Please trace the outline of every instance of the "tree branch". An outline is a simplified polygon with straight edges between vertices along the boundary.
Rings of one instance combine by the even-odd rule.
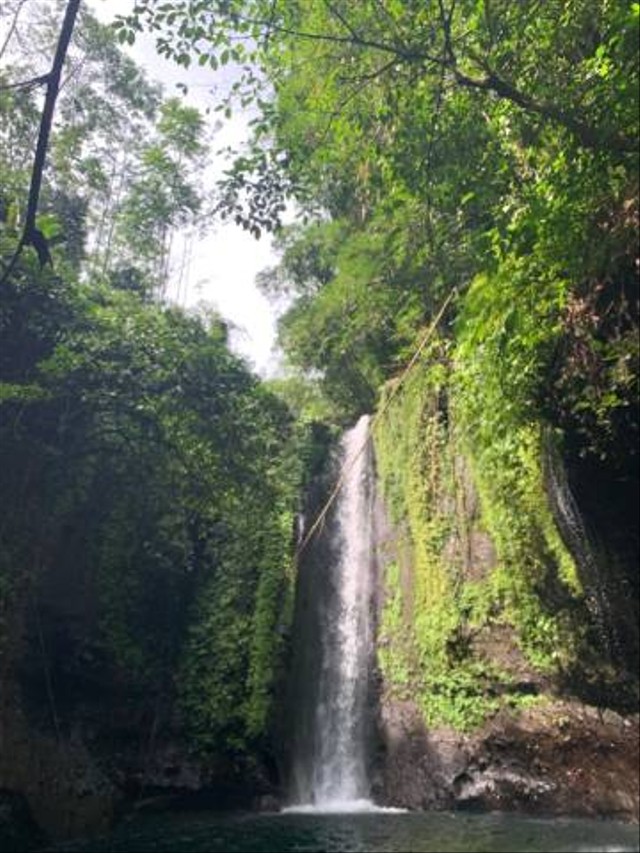
[[[443,0],[438,0],[441,22],[444,38],[444,43],[443,62],[447,64],[451,64],[455,65],[456,59],[453,49],[451,34],[451,27],[453,16],[455,9],[455,0],[452,4],[448,14],[445,9]]]
[[[412,62],[433,62],[437,59],[424,51],[407,50],[396,45],[369,39],[357,34],[344,36],[293,29],[275,23],[270,31],[280,33],[280,34],[313,41],[319,41],[350,45],[367,48],[394,55],[405,61]],[[243,23],[265,28],[268,22],[258,19],[239,16],[238,20]]]
[[[41,117],[39,132],[31,177],[27,209],[23,230],[17,247],[0,281],[0,285],[4,285],[9,278],[25,246],[31,245],[36,250],[41,267],[52,261],[46,239],[36,225],[36,219],[44,170],[55,106],[60,86],[61,75],[73,31],[81,0],[68,0],[52,66],[47,78],[47,89]]]
[[[567,111],[553,105],[536,101],[488,69],[485,78],[473,78],[459,71],[458,67],[452,66],[455,79],[461,86],[491,92],[511,102],[527,111],[555,121],[565,127],[577,137],[584,147],[595,149],[607,149],[621,153],[637,152],[637,141],[622,135],[603,131],[586,124]]]
[[[337,18],[350,35],[354,41],[360,40],[360,36],[354,28],[341,12],[328,0],[325,0],[325,7],[329,10],[330,14]]]
[[[48,82],[49,74],[44,74],[27,80],[6,84],[0,85],[0,91],[8,91],[18,89],[29,89]]]
[[[394,57],[373,71],[367,73],[351,75],[339,75],[338,79],[344,83],[361,83],[373,81],[381,76],[397,64],[397,58]]]
[[[26,3],[26,0],[20,0],[16,8],[5,39],[0,50],[0,59],[3,56],[11,40],[16,29],[21,12]]]

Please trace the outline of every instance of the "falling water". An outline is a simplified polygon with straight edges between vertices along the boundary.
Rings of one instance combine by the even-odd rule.
[[[598,631],[600,639],[610,658],[620,657],[621,653],[619,640],[616,633],[616,623],[607,591],[607,583],[599,561],[568,481],[563,462],[553,442],[547,436],[544,446],[544,457],[546,477],[552,508],[565,543],[580,568],[586,595],[586,602]]]
[[[306,720],[299,720],[305,743],[298,747],[294,762],[294,797],[298,804],[326,810],[345,810],[370,807],[367,746],[370,742],[370,678],[373,650],[372,599],[374,590],[373,529],[374,489],[371,452],[368,439],[369,418],[364,416],[344,435],[341,445],[341,488],[323,536],[327,541],[321,550],[323,560],[316,559],[309,570],[315,574],[308,581],[307,593],[311,602],[309,616],[300,632],[307,632],[306,644],[315,651],[315,666],[309,650],[302,677],[304,685],[301,691],[313,698]],[[298,703],[299,716],[305,717],[303,700]],[[309,618],[318,620],[309,629]]]

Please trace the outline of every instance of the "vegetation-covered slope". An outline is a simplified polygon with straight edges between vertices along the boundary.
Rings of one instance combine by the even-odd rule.
[[[112,34],[85,14],[76,31],[76,47],[87,52],[61,94],[38,224],[54,255],[55,271],[39,269],[27,248],[11,275],[1,273],[3,498],[2,552],[3,666],[24,706],[40,709],[40,727],[61,736],[90,691],[126,698],[144,754],[162,726],[174,723],[224,769],[271,751],[269,718],[289,613],[291,514],[310,446],[300,449],[289,410],[342,424],[381,405],[445,300],[453,293],[429,346],[376,427],[380,474],[387,501],[406,538],[390,573],[380,658],[390,685],[417,693],[427,718],[469,728],[499,703],[524,704],[541,683],[606,704],[633,706],[636,687],[638,579],[638,3],[621,0],[418,0],[237,0],[140,2]],[[298,377],[273,384],[286,408],[229,353],[220,321],[188,316],[159,302],[167,283],[170,237],[177,226],[195,226],[207,200],[196,178],[208,153],[201,116],[149,86],[113,42],[131,42],[142,27],[157,33],[159,51],[186,66],[246,65],[231,93],[254,108],[252,140],[218,190],[213,206],[257,235],[276,229],[283,261],[260,278],[266,292],[290,300],[280,324],[280,341]],[[27,53],[0,80],[0,238],[4,270],[20,234],[37,113],[38,71]],[[500,633],[518,662],[488,662],[484,650]],[[49,53],[59,16],[36,27],[33,46]],[[286,200],[297,204],[298,224],[280,227]],[[5,14],[19,20],[24,4],[14,0]],[[571,492],[584,521],[574,525]]]
[[[81,10],[71,47],[72,73],[61,91],[36,224],[49,245],[53,263],[42,266],[29,246],[15,259],[26,206],[39,107],[34,61],[51,55],[61,11],[15,3],[1,14],[33,33],[34,56],[18,47],[0,81],[0,506],[0,673],[2,678],[0,788],[26,793],[36,817],[51,828],[80,833],[85,827],[72,811],[90,812],[97,798],[107,803],[154,786],[181,787],[234,778],[272,760],[273,703],[282,670],[293,590],[291,543],[303,441],[287,407],[229,350],[226,325],[213,313],[184,311],[162,300],[169,277],[169,246],[177,227],[192,224],[205,198],[194,176],[208,152],[204,120],[196,110],[164,97],[116,46],[114,34]],[[190,781],[182,768],[191,755],[200,758]],[[176,757],[165,758],[167,743],[178,743]]]
[[[638,361],[638,4],[625,2],[422,2],[298,3],[242,0],[210,6],[141,3],[119,32],[124,39],[142,24],[161,32],[168,53],[185,64],[194,53],[202,64],[251,58],[265,75],[247,74],[238,89],[258,107],[253,143],[228,177],[224,202],[241,221],[275,227],[281,197],[292,194],[307,221],[279,230],[283,262],[261,278],[265,291],[291,298],[280,325],[280,340],[293,366],[317,373],[325,394],[345,419],[376,407],[381,387],[405,365],[448,293],[457,295],[439,324],[438,339],[378,429],[382,477],[396,516],[407,521],[418,573],[412,611],[419,664],[450,673],[465,626],[509,612],[526,655],[542,670],[569,673],[578,665],[612,667],[623,681],[637,663],[637,619]],[[454,479],[462,456],[467,459],[481,499],[480,523],[494,538],[498,565],[487,582],[465,587],[441,553],[453,515],[439,504],[456,498]],[[571,531],[566,504],[575,496],[587,529]]]

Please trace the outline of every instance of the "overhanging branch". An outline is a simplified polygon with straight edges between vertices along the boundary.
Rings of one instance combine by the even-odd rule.
[[[73,31],[81,0],[68,0],[52,66],[50,72],[46,75],[47,87],[32,170],[26,215],[23,230],[15,251],[0,280],[0,287],[7,282],[25,246],[32,246],[37,253],[41,266],[51,262],[48,245],[45,237],[36,225],[36,220],[45,164],[55,107],[59,91],[62,71]]]
[[[493,93],[513,103],[526,111],[551,120],[565,127],[576,136],[584,147],[594,149],[603,149],[621,153],[637,152],[637,141],[623,135],[604,131],[584,123],[574,115],[552,104],[539,102],[524,93],[491,71],[481,78],[473,78],[461,72],[454,66],[452,70],[455,79],[461,86]]]

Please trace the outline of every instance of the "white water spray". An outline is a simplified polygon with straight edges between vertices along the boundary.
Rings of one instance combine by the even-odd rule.
[[[336,556],[332,563],[320,567],[331,592],[324,610],[318,596],[313,604],[321,609],[317,642],[321,644],[319,674],[316,692],[317,699],[307,736],[309,743],[300,767],[296,810],[325,812],[370,811],[376,808],[371,801],[367,768],[370,737],[371,700],[370,681],[373,652],[373,609],[374,575],[373,532],[374,478],[369,435],[369,418],[364,416],[343,437],[341,447],[343,482],[336,501],[334,516],[329,526],[328,551]]]
[[[372,570],[372,512],[370,470],[367,447],[369,419],[364,415],[354,428],[345,434],[342,444],[345,478],[338,500],[338,527],[336,534],[340,539],[340,558],[337,570],[337,608],[325,647],[326,661],[322,674],[326,682],[318,711],[318,720],[321,748],[314,779],[314,798],[317,806],[367,800],[369,793],[366,763],[366,747],[361,723],[365,715],[372,639],[371,616]]]

